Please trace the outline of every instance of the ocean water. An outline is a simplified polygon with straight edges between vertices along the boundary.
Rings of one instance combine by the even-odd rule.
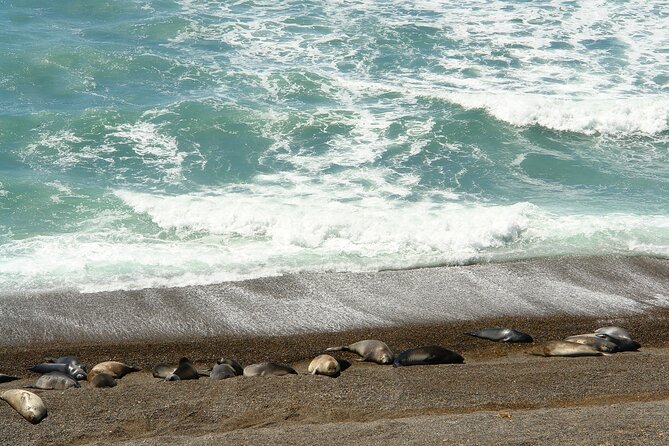
[[[308,271],[371,271],[570,255],[645,255],[669,258],[669,4],[665,1],[296,1],[115,0],[98,2],[25,0],[0,3],[0,293],[70,289],[86,292],[204,284]]]

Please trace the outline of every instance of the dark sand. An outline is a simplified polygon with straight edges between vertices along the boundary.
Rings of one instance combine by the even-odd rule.
[[[0,372],[22,375],[22,380],[0,385],[0,391],[34,382],[38,376],[24,370],[47,356],[76,354],[89,366],[104,360],[120,360],[146,369],[122,378],[114,389],[94,389],[84,382],[81,389],[39,392],[50,413],[40,425],[30,425],[6,404],[0,401],[0,444],[15,445],[48,444],[207,444],[407,444],[538,445],[549,444],[590,445],[669,445],[669,310],[661,304],[667,301],[667,262],[652,261],[647,295],[638,299],[655,303],[636,308],[603,307],[598,315],[573,315],[557,309],[545,316],[528,314],[498,317],[386,326],[280,336],[185,336],[167,339],[148,338],[120,341],[115,337],[81,341],[47,340],[0,345]],[[487,326],[512,326],[531,333],[538,343],[588,331],[610,323],[628,328],[642,345],[642,350],[603,357],[575,358],[544,358],[523,354],[530,346],[501,344],[465,336],[464,332]],[[467,359],[464,365],[418,366],[401,368],[356,362],[337,379],[305,375],[309,360],[328,347],[367,338],[384,339],[395,352],[419,345],[437,344],[456,350]],[[235,357],[245,365],[269,359],[292,364],[302,375],[264,378],[234,378],[222,381],[161,382],[150,375],[151,368],[159,362],[176,362],[180,356],[189,356],[199,369],[210,367],[221,356]],[[39,331],[25,321],[27,331],[38,337]],[[339,356],[352,360],[356,356],[343,352]],[[620,284],[631,296],[630,285]]]

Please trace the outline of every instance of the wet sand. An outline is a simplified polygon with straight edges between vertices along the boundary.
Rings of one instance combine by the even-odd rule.
[[[120,360],[146,369],[122,378],[114,389],[94,389],[84,382],[81,389],[39,392],[48,408],[49,416],[37,426],[30,425],[6,404],[0,402],[0,444],[16,445],[39,444],[313,444],[332,443],[373,444],[507,444],[660,445],[669,442],[669,310],[661,304],[667,300],[667,261],[650,261],[654,271],[643,287],[648,295],[629,296],[630,301],[646,302],[642,307],[603,307],[595,314],[572,314],[558,309],[545,315],[522,314],[401,324],[281,335],[186,335],[174,337],[55,339],[0,345],[0,372],[22,375],[22,380],[0,385],[0,391],[34,382],[38,376],[24,370],[47,356],[77,354],[88,366],[104,360]],[[642,350],[603,357],[569,358],[544,358],[524,354],[531,346],[502,344],[467,336],[462,333],[486,326],[512,326],[533,334],[536,344],[612,324],[628,328],[642,345]],[[352,361],[355,355],[339,353],[354,364],[337,379],[306,375],[307,362],[327,347],[367,338],[383,339],[396,352],[419,345],[438,344],[460,352],[466,359],[466,364],[396,368]],[[297,376],[258,378],[239,377],[221,381],[164,382],[152,377],[149,370],[158,362],[175,362],[186,355],[200,368],[208,368],[221,356],[234,357],[244,364],[272,360],[291,364],[301,373]]]

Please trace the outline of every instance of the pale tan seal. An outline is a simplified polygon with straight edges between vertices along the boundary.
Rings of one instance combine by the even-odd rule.
[[[588,345],[565,341],[551,341],[539,346],[535,349],[528,351],[529,354],[540,356],[545,356],[549,357],[554,356],[577,357],[582,356],[601,356],[605,354]]]
[[[142,368],[127,365],[123,363],[115,361],[107,361],[98,364],[94,366],[91,370],[88,375],[88,381],[92,381],[97,374],[104,373],[108,374],[115,379],[119,379],[129,373],[138,371]]]
[[[346,346],[332,347],[326,349],[326,351],[348,351],[356,353],[363,358],[357,360],[362,361],[374,362],[380,364],[390,364],[393,362],[394,356],[391,350],[384,342],[377,340],[364,340]]]
[[[341,367],[339,363],[335,358],[331,356],[326,354],[322,354],[314,358],[310,363],[308,367],[308,373],[315,375],[323,375],[331,377],[338,377],[341,373]]]
[[[285,365],[269,362],[263,362],[265,363],[253,364],[248,366],[244,368],[243,373],[243,377],[270,376],[282,376],[290,374],[298,374],[292,367]]]
[[[594,348],[599,351],[606,353],[614,353],[619,351],[617,344],[593,333],[591,334],[583,334],[566,337],[565,341],[588,345]]]
[[[47,416],[47,410],[41,398],[37,395],[28,391],[20,389],[11,389],[0,394],[0,399],[5,401],[15,410],[31,423],[36,424],[38,423]]]

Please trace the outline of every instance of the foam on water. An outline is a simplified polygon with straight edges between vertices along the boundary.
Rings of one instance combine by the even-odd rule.
[[[0,119],[0,292],[70,288],[86,291],[209,283],[304,271],[361,271],[574,254],[641,254],[669,257],[667,194],[669,131],[669,21],[663,2],[484,1],[452,2],[422,0],[360,1],[237,1],[180,0],[158,4],[118,2],[89,14],[51,2],[35,2],[36,7],[13,4],[0,13],[0,41],[10,49],[0,69],[0,102],[8,111]]]

